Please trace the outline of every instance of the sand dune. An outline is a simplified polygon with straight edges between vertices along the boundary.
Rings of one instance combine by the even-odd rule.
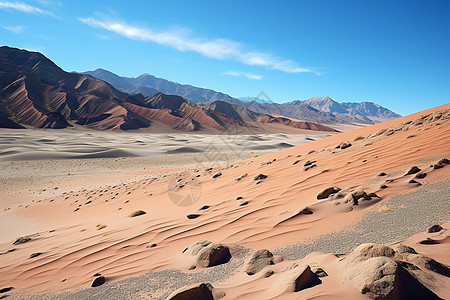
[[[0,134],[0,161],[14,161],[58,159],[106,158],[129,157],[147,157],[168,154],[220,152],[275,151],[325,137],[330,134],[318,134],[314,132],[306,134],[274,134],[234,135],[222,134],[218,135],[198,134],[157,134],[135,133],[117,133],[89,131],[79,131],[65,130],[55,131],[33,130],[15,130],[1,129]]]
[[[449,264],[448,249],[448,183],[450,167],[446,162],[437,162],[450,155],[450,104],[383,123],[343,133],[265,155],[210,166],[202,162],[185,167],[126,174],[112,174],[107,180],[90,176],[90,183],[70,191],[58,192],[39,201],[23,203],[20,207],[12,200],[5,206],[1,216],[27,218],[34,226],[28,232],[29,241],[15,245],[11,239],[0,244],[0,287],[13,286],[11,296],[26,297],[28,293],[38,293],[51,290],[53,294],[37,295],[40,300],[46,297],[71,298],[108,298],[120,289],[122,298],[152,297],[164,299],[176,288],[208,280],[227,299],[247,298],[280,299],[284,298],[367,299],[360,291],[354,275],[344,275],[348,271],[362,266],[342,264],[340,255],[311,253],[326,250],[324,245],[334,247],[324,240],[351,230],[356,230],[349,241],[341,241],[349,252],[364,241],[358,233],[358,229],[374,233],[366,237],[379,238],[379,243],[393,243],[419,232],[438,221],[445,228],[442,232],[422,235],[420,239],[428,237],[439,241],[431,245],[416,245],[417,236],[405,241],[419,252],[428,255],[445,264]],[[230,247],[231,261],[219,266],[206,268],[192,262],[194,258],[182,253],[185,248],[199,240],[206,240]],[[329,276],[320,278],[321,284],[295,292],[289,276],[298,271],[293,264],[321,265]],[[271,268],[273,275],[266,278],[264,274],[250,276],[244,273],[242,266],[253,250],[269,249],[277,260]],[[422,267],[417,276],[432,276],[437,285],[423,279],[419,284],[442,298],[448,298],[449,284],[448,277]],[[165,140],[182,140],[171,145],[158,146],[162,149],[198,148],[197,140],[192,146],[187,143],[197,136],[166,136]],[[95,273],[100,273],[107,278],[106,284],[96,290],[86,289],[93,281]],[[258,145],[286,143],[271,137],[256,137]],[[317,197],[320,192],[334,186],[340,189],[322,200]],[[46,143],[50,148],[52,142],[41,135],[33,143]],[[386,218],[386,228],[373,222],[381,217]],[[142,209],[145,214],[130,219],[129,214]],[[149,272],[154,273],[120,281],[116,280]],[[411,202],[395,198],[407,193]],[[393,266],[399,264],[394,260],[380,259]],[[405,175],[416,165],[421,171]],[[410,257],[412,265],[419,264],[416,257]],[[388,221],[393,219],[398,220],[404,227]],[[146,143],[157,145],[157,141],[142,140]],[[301,250],[297,245],[312,245]],[[417,173],[427,173],[424,177],[416,177]],[[365,227],[353,227],[359,224],[370,224]],[[154,275],[158,282],[147,279]],[[41,254],[30,259],[32,253]]]

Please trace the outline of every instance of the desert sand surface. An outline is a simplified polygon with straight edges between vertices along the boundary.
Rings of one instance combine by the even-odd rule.
[[[29,189],[23,179],[10,177],[7,185],[11,190],[11,200],[5,192],[0,215],[5,227],[15,224],[22,230],[0,241],[0,288],[14,287],[4,293],[12,299],[190,299],[250,299],[366,299],[384,296],[393,299],[445,299],[450,297],[449,241],[450,217],[450,164],[450,103],[432,109],[386,122],[334,135],[271,153],[224,159],[216,164],[165,164],[147,169],[125,168],[118,172],[109,172],[106,167],[84,178],[87,167],[72,179],[51,161],[46,169],[35,166],[36,172],[50,172],[55,169],[59,182],[42,189],[35,197],[19,201],[20,189]],[[31,161],[14,162],[14,150],[3,150],[3,165],[13,168]],[[145,164],[149,158],[126,158],[122,165]],[[74,182],[72,190],[59,190],[64,180]],[[101,277],[107,281],[99,287],[90,287],[93,281]],[[15,179],[22,183],[21,187],[12,188]],[[432,225],[443,226],[435,230],[426,231]],[[178,145],[160,146],[165,151]],[[194,297],[196,292],[206,296]],[[155,139],[147,144],[158,144]],[[198,284],[189,290],[185,287]],[[381,279],[375,274],[384,274]]]

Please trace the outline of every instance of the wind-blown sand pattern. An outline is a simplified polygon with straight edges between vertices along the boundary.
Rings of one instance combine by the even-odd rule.
[[[407,291],[394,284],[400,280],[430,299],[450,297],[449,250],[450,207],[449,188],[450,165],[444,159],[450,156],[450,104],[379,124],[335,135],[272,153],[211,166],[200,164],[124,174],[112,174],[107,180],[90,176],[90,183],[73,190],[56,192],[33,202],[8,201],[1,215],[26,221],[24,238],[14,245],[15,238],[4,240],[0,246],[0,287],[12,286],[10,297],[86,299],[111,298],[146,298],[165,299],[176,289],[197,283],[212,283],[215,298],[232,299],[367,299],[374,289],[364,287],[359,275],[377,264],[401,279],[392,282],[395,292],[408,297]],[[229,246],[232,259],[217,266],[205,267],[188,246],[200,240],[216,243],[204,248]],[[251,276],[244,272],[252,251],[266,248],[275,255],[264,269]],[[97,272],[106,277],[106,283],[97,288],[89,288]],[[392,243],[392,249],[379,245],[362,247],[349,254],[360,243]],[[419,254],[404,252],[398,248],[399,239],[416,250]],[[340,191],[318,198],[318,194],[330,187],[338,187]],[[444,229],[426,234],[426,228],[436,223],[441,224]],[[427,264],[422,254],[433,258],[444,265]],[[140,210],[146,213],[135,217],[129,215]],[[303,271],[298,281],[292,281],[299,271]],[[383,236],[379,230],[391,232]],[[311,266],[300,270],[304,264]],[[421,170],[410,169],[415,165]]]

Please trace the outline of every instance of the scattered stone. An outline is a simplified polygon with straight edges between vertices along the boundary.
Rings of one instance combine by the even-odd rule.
[[[421,171],[421,169],[416,166],[411,167],[410,170],[404,175],[409,175],[417,173]]]
[[[443,228],[443,227],[437,224],[435,225],[434,225],[428,228],[428,233],[433,233],[438,232],[444,229]]]
[[[192,299],[199,300],[214,300],[213,287],[210,283],[200,283],[190,286],[181,288],[177,290],[170,294],[166,300],[188,300]]]
[[[300,161],[301,160],[297,160],[293,162],[293,165],[295,165],[299,163]]]
[[[440,244],[441,243],[437,240],[431,239],[432,238],[427,238],[427,239],[420,241],[419,240],[419,244],[430,245]]]
[[[369,193],[368,196],[368,197],[373,198],[380,198],[377,194],[372,192],[373,193]]]
[[[0,289],[0,293],[4,293],[8,292],[14,288],[12,287],[8,287]]]
[[[214,179],[215,178],[217,178],[223,175],[221,174],[223,173],[219,172],[215,174],[211,177]]]
[[[427,175],[428,174],[424,172],[420,172],[416,174],[415,178],[420,179],[422,179],[426,177]]]
[[[381,172],[376,175],[378,176],[384,176],[388,175],[384,172]]]
[[[260,174],[256,176],[255,175],[254,180],[262,180],[267,178],[268,176],[264,174]]]
[[[146,248],[152,248],[157,246],[157,244],[155,243],[152,244],[147,246]]]
[[[247,201],[242,202],[239,206],[245,206],[249,204],[249,202]]]
[[[439,169],[444,167],[444,165],[442,164],[435,164],[434,166],[433,164],[433,169]]]
[[[371,198],[366,192],[362,190],[359,190],[352,193],[353,204],[355,205],[358,205],[358,202],[361,198],[365,200],[371,200]]]
[[[104,276],[100,276],[96,277],[93,281],[91,285],[91,287],[96,287],[102,285],[106,282],[106,280]]]
[[[417,186],[421,186],[422,184],[413,179],[412,179],[408,182],[411,184],[415,184]]]
[[[206,205],[202,206],[199,210],[205,210],[210,208],[210,206]]]
[[[313,168],[317,166],[316,164],[311,164],[313,165],[310,165],[306,167],[304,167],[304,171],[308,171],[308,170]]]
[[[273,259],[273,255],[269,250],[263,249],[264,250],[259,250],[255,251],[246,263],[245,266],[245,272],[249,275],[253,275],[257,273],[269,265],[274,265]]]
[[[244,174],[234,180],[237,182],[241,180],[247,176],[247,173]]]
[[[37,252],[36,253],[32,253],[29,258],[34,258],[42,254],[43,253]]]
[[[191,214],[187,215],[187,218],[190,219],[194,219],[199,217],[201,215],[199,214]]]
[[[383,185],[380,186],[381,189],[384,189],[388,187],[389,186],[387,186],[383,184]]]
[[[100,273],[96,273],[92,276],[94,277],[101,276],[101,274]]]
[[[266,278],[267,278],[273,275],[274,273],[274,271],[272,270],[268,270],[268,272],[267,270],[263,276]]]
[[[146,212],[142,210],[138,210],[134,212],[129,215],[130,218],[140,216],[146,214]]]
[[[319,200],[321,199],[325,199],[332,194],[339,192],[341,189],[338,187],[331,187],[327,188],[322,191],[317,195],[317,199]]]
[[[446,158],[441,158],[443,159],[439,160],[438,164],[450,164],[450,160]]]
[[[336,148],[345,149],[350,147],[353,145],[349,142],[343,142]]]
[[[20,237],[14,241],[13,244],[14,245],[22,244],[27,242],[31,241],[31,238],[29,237]]]
[[[304,165],[306,167],[312,165],[316,162],[315,160],[309,161],[309,160],[305,162]]]
[[[306,215],[313,214],[313,211],[307,207],[303,208],[302,210],[300,210],[299,214],[304,214]]]
[[[226,263],[231,259],[231,254],[228,247],[218,244],[210,244],[198,252],[197,258],[197,262],[200,266],[205,267],[210,267]]]
[[[240,196],[235,199],[237,200],[242,200],[244,198]]]

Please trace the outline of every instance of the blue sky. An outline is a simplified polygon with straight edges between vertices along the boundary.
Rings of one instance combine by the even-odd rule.
[[[103,68],[123,76],[136,77],[144,72],[174,81],[224,92],[234,96],[255,96],[264,91],[273,101],[283,102],[319,96],[329,96],[337,101],[373,101],[402,114],[407,114],[449,102],[450,94],[450,1],[422,0],[395,1],[373,0],[339,1],[107,1],[0,0],[0,44],[42,52],[65,70],[78,72]]]

